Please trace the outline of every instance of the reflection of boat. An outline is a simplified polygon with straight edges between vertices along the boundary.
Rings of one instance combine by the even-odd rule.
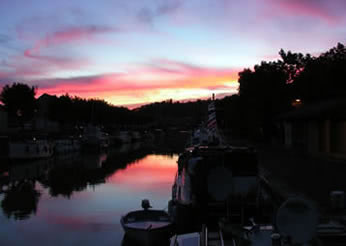
[[[132,139],[130,133],[127,131],[120,131],[117,136],[118,140],[123,144],[131,143]]]
[[[25,180],[37,180],[37,179],[46,177],[54,162],[55,161],[52,158],[48,159],[44,159],[32,161],[29,161],[22,165],[12,165],[9,169],[9,181],[12,182],[20,181]]]
[[[68,138],[64,139],[59,139],[55,141],[55,154],[63,154],[79,151],[80,147],[80,143],[79,140],[71,138]]]
[[[131,240],[142,245],[151,245],[164,242],[168,240],[171,234],[172,226],[169,215],[163,210],[149,210],[150,205],[148,200],[142,200],[142,206],[145,210],[139,210],[130,212],[121,218],[121,224],[126,233],[126,236]]]
[[[53,144],[50,142],[46,140],[38,140],[34,138],[30,140],[12,141],[10,141],[8,146],[9,152],[8,150],[9,159],[20,160],[27,160],[34,159],[47,158],[52,156],[53,154]]]

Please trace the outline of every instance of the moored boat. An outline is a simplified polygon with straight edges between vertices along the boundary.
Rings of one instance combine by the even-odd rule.
[[[258,173],[257,156],[255,151],[249,147],[227,146],[229,147],[217,146],[201,146],[187,149],[179,158],[177,174],[172,189],[172,199],[169,204],[169,211],[171,215],[179,233],[191,232],[197,228],[202,224],[217,220],[222,217],[227,216],[231,217],[233,222],[241,223],[248,218],[258,214],[260,208],[265,207],[265,203],[264,199],[258,199],[261,195]]]
[[[172,230],[172,223],[168,214],[168,213],[163,210],[151,210],[148,200],[143,200],[142,203],[143,210],[139,210],[130,212],[121,218],[121,224],[126,234],[126,237],[130,240],[141,245],[154,245],[162,243],[169,240]]]

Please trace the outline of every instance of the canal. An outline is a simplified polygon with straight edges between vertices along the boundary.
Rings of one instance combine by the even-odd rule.
[[[176,162],[178,158],[177,152],[158,151],[137,144],[125,146],[98,154],[72,154],[61,156],[48,160],[10,166],[7,171],[1,173],[0,216],[0,245],[121,245],[124,234],[120,224],[121,216],[132,210],[139,209],[141,200],[146,198],[150,200],[153,208],[166,209],[171,195],[171,189],[177,168]]]

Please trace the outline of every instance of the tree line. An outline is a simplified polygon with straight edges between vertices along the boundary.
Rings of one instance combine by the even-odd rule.
[[[207,108],[207,102],[203,100],[198,100],[194,102],[174,102],[170,100],[148,104],[133,110],[123,107],[114,106],[101,99],[85,99],[67,94],[60,96],[50,95],[44,94],[37,99],[35,97],[38,88],[22,83],[5,84],[0,94],[0,102],[2,102],[4,110],[8,112],[10,125],[15,126],[21,126],[27,123],[38,117],[44,118],[53,121],[58,122],[63,129],[66,129],[89,124],[104,126],[108,131],[118,130],[120,128],[158,128],[179,127],[190,128],[196,126],[204,118]]]
[[[263,61],[252,68],[246,68],[239,73],[239,88],[237,94],[217,100],[218,111],[217,116],[219,125],[233,134],[243,138],[251,138],[265,135],[269,136],[273,134],[275,119],[279,114],[293,109],[292,103],[297,99],[304,104],[346,96],[346,47],[339,42],[336,46],[317,56],[281,50],[279,52],[280,58],[275,61]],[[208,100],[198,100],[194,102],[174,102],[170,100],[149,104],[133,110],[112,105],[103,100],[72,97],[67,94],[59,97],[50,95],[48,109],[42,116],[65,125],[73,125],[93,123],[110,127],[115,125],[119,127],[125,127],[142,125],[146,127],[156,127],[160,128],[175,127],[188,128],[195,127],[206,117]],[[0,100],[11,118],[25,122],[31,120],[37,112],[40,99],[34,99],[38,87],[31,87],[22,83],[15,83],[4,86],[0,94]]]

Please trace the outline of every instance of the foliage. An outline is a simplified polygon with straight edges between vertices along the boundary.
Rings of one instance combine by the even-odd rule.
[[[117,107],[110,105],[103,100],[93,99],[84,99],[77,97],[71,97],[67,94],[59,97],[51,97],[48,101],[49,107],[48,114],[48,118],[59,122],[63,124],[85,124],[89,123],[96,124],[117,124],[126,123],[127,115],[131,113],[128,109],[121,107]]]
[[[142,129],[152,128],[187,127],[194,126],[200,123],[206,114],[207,106],[207,101],[187,102],[186,103],[174,102],[172,100],[149,104],[133,110],[122,107],[118,107],[109,104],[103,100],[93,99],[84,99],[77,97],[72,97],[67,94],[59,97],[44,94],[38,100],[39,110],[38,115],[60,123],[64,127],[89,124],[102,125],[110,132],[122,128],[144,128]]]
[[[303,70],[293,83],[294,85],[295,95],[307,102],[311,102],[320,100],[346,96],[346,49],[344,45],[339,43],[337,46],[322,54],[319,57],[311,59],[307,62]]]
[[[30,120],[33,117],[35,108],[35,101],[36,87],[31,87],[25,84],[21,83],[14,83],[11,85],[5,85],[2,90],[0,94],[0,101],[4,104],[5,110],[9,113],[10,117],[17,117],[24,121]]]
[[[168,100],[163,102],[150,104],[143,106],[135,111],[137,117],[141,119],[145,122],[149,122],[154,123],[154,126],[160,128],[174,127],[189,128],[194,127],[201,123],[204,119],[207,113],[207,107],[208,101],[204,100],[198,100],[195,102],[172,102],[172,100]]]

